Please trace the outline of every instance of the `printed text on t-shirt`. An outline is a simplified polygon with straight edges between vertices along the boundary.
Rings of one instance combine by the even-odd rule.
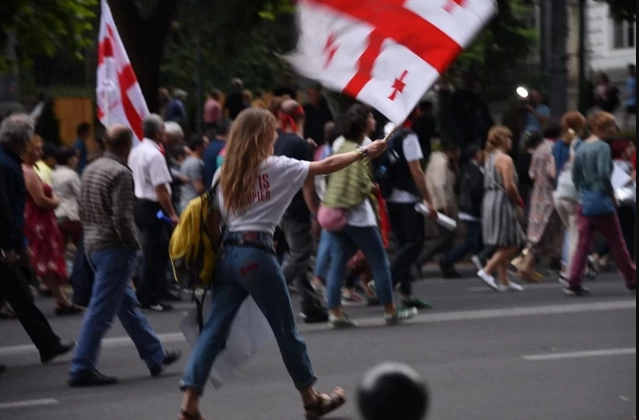
[[[257,202],[263,202],[270,201],[271,197],[270,185],[269,178],[269,174],[260,174],[258,176],[256,188],[249,200],[249,205],[253,204]]]

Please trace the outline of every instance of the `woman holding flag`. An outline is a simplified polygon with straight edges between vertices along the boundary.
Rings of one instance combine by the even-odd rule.
[[[294,196],[303,186],[308,206],[314,211],[318,206],[312,193],[315,176],[334,173],[366,157],[376,158],[386,150],[385,141],[377,141],[366,147],[362,147],[316,162],[303,162],[281,156],[273,156],[277,133],[276,120],[272,114],[263,109],[248,109],[239,114],[228,138],[226,160],[217,177],[220,186],[216,190],[217,220],[223,220],[226,227],[222,251],[216,268],[210,313],[188,363],[180,387],[185,393],[179,420],[203,420],[199,410],[199,401],[214,362],[222,350],[234,319],[241,305],[249,295],[253,298],[271,326],[289,374],[302,397],[307,419],[315,420],[341,407],[346,399],[344,391],[338,387],[332,394],[320,394],[312,387],[316,381],[305,342],[298,333],[287,285],[274,252],[273,233]]]

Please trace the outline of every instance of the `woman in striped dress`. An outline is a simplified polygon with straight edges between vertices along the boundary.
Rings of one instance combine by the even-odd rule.
[[[525,236],[519,221],[519,208],[524,209],[524,202],[518,191],[518,179],[513,161],[508,154],[512,149],[512,133],[508,128],[499,126],[491,129],[488,136],[487,151],[488,155],[485,170],[485,193],[483,207],[484,242],[486,246],[492,246],[499,249],[483,270],[478,271],[478,276],[490,287],[496,291],[524,291],[521,286],[509,280],[507,270],[509,262],[525,242]],[[496,271],[500,281],[498,285],[493,275]]]

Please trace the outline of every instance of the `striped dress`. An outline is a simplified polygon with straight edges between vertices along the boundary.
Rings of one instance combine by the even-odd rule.
[[[487,246],[508,247],[524,245],[526,240],[524,233],[519,222],[518,213],[516,207],[512,204],[505,191],[503,176],[497,170],[495,166],[495,161],[498,152],[493,152],[488,157],[485,169],[485,192],[483,206],[483,224],[484,244]],[[515,171],[515,182],[518,183],[518,177]]]

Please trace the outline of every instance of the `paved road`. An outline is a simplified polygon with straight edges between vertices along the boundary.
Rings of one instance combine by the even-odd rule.
[[[399,361],[413,365],[427,380],[435,398],[430,420],[621,420],[636,418],[636,298],[626,293],[618,276],[609,275],[592,285],[595,295],[582,301],[565,298],[556,284],[534,285],[524,294],[493,294],[475,280],[452,281],[430,280],[417,284],[418,294],[429,298],[437,309],[421,315],[408,325],[394,328],[383,327],[378,311],[362,307],[349,309],[349,314],[360,321],[360,330],[331,332],[324,326],[300,326],[308,343],[322,390],[339,384],[353,396],[359,379],[371,365],[385,361]],[[24,333],[15,322],[0,322],[0,361],[10,366],[10,370],[0,382],[0,418],[15,420],[121,420],[175,420],[181,397],[176,387],[185,361],[174,367],[163,378],[151,379],[120,326],[116,325],[108,336],[100,367],[103,372],[118,376],[123,383],[113,388],[73,390],[65,387],[68,358],[46,367],[38,365],[37,356]],[[209,390],[203,402],[203,413],[208,420],[299,420],[303,418],[298,400],[281,362],[277,348],[273,344],[255,358],[221,391]],[[184,302],[174,314],[148,314],[150,321],[168,347],[189,350],[176,325],[190,305]],[[79,327],[81,318],[52,318],[54,328],[62,337],[74,339]],[[346,408],[329,418],[335,420],[355,420],[359,418],[352,399]],[[50,301],[39,301],[46,314],[53,314]]]

